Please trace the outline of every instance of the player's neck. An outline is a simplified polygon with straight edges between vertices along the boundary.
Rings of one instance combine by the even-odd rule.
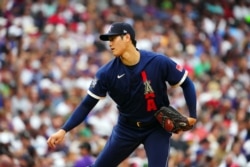
[[[133,47],[134,48],[129,49],[121,56],[120,57],[121,60],[124,65],[131,66],[135,65],[139,62],[140,58],[140,53],[137,49]]]

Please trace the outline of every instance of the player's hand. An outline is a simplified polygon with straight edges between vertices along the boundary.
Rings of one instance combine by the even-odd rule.
[[[62,129],[58,130],[57,132],[50,136],[48,140],[47,139],[47,143],[49,147],[54,149],[56,146],[58,144],[62,142],[66,134],[66,131]]]
[[[196,118],[188,117],[187,117],[189,124],[189,125],[194,126],[196,124],[197,120]]]
[[[195,124],[197,120],[196,118],[188,117],[187,120],[188,118],[189,125],[195,125]]]
[[[189,125],[186,127],[182,129],[178,129],[178,130],[174,132],[174,134],[178,134],[182,132],[184,132],[192,129],[196,123],[197,121],[197,119],[191,117],[187,117],[188,123]]]

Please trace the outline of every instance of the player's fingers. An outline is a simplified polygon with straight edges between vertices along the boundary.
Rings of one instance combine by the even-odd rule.
[[[57,143],[55,139],[51,137],[50,137],[47,142],[49,147],[51,148],[55,148],[55,147]]]
[[[47,141],[47,142],[49,146],[49,147],[54,148],[56,147],[56,145],[63,141],[64,136],[66,133],[66,131],[61,129],[62,130],[60,130],[51,136]]]
[[[52,139],[50,137],[47,141],[48,146],[51,147],[52,147]]]
[[[196,123],[196,119],[191,117],[189,117],[187,118],[190,125],[194,125]]]

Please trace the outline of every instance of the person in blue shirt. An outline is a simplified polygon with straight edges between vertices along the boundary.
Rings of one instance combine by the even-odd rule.
[[[141,144],[143,144],[147,155],[149,167],[167,167],[170,145],[170,139],[172,134],[166,131],[155,118],[154,113],[163,106],[169,106],[169,99],[167,93],[167,82],[174,87],[180,86],[182,88],[184,97],[189,111],[189,116],[195,119],[195,124],[197,118],[196,109],[196,94],[194,84],[188,76],[188,71],[165,55],[145,50],[139,50],[136,46],[135,32],[133,28],[130,24],[123,22],[115,22],[110,27],[108,33],[100,35],[100,39],[104,41],[109,41],[109,46],[114,56],[112,60],[98,70],[88,90],[87,94],[79,105],[65,123],[60,130],[51,135],[47,142],[51,148],[55,148],[58,143],[62,142],[67,132],[79,125],[87,116],[92,109],[98,102],[101,99],[108,95],[112,98],[117,105],[119,113],[117,125],[115,125],[111,134],[104,148],[95,161],[92,167],[116,167],[124,160]]]

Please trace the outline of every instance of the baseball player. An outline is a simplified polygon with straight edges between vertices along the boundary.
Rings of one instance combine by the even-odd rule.
[[[149,167],[166,167],[169,154],[169,143],[172,133],[165,130],[155,118],[154,113],[163,106],[170,106],[167,91],[166,81],[172,86],[180,86],[183,90],[183,92],[189,112],[189,116],[196,121],[196,94],[193,82],[190,79],[186,70],[166,56],[158,53],[136,49],[135,31],[131,25],[123,22],[117,22],[112,24],[108,33],[100,35],[100,39],[104,41],[109,41],[109,45],[114,57],[111,61],[99,69],[89,88],[86,96],[72,114],[60,130],[50,136],[47,142],[49,146],[53,148],[64,139],[66,133],[81,123],[99,100],[103,98],[108,94],[115,102],[119,111],[119,115],[117,124],[114,128],[104,148],[95,161],[94,167],[116,167],[125,159],[141,144],[143,144],[147,155]]]

